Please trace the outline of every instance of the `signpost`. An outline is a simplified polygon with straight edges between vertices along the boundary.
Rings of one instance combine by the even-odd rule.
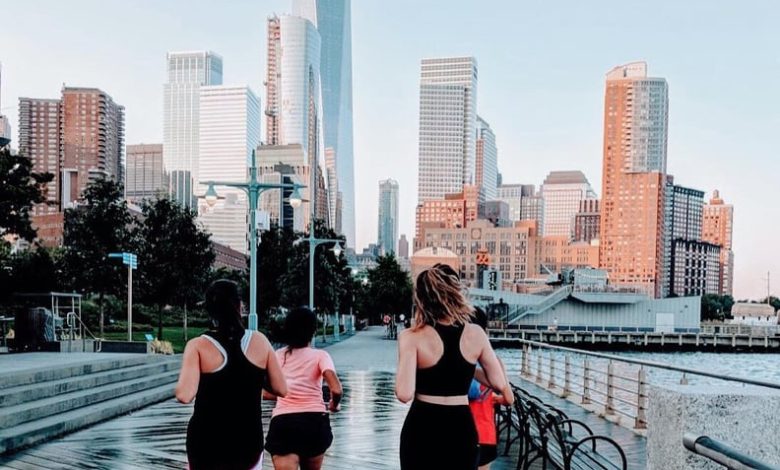
[[[137,259],[137,255],[132,253],[111,253],[107,256],[110,258],[118,258],[122,259],[122,263],[128,267],[128,289],[127,314],[128,318],[127,322],[128,326],[128,341],[132,343],[132,278],[133,278],[132,274],[133,270],[137,269],[138,264]]]

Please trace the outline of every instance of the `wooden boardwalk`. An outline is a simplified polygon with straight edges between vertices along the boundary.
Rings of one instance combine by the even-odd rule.
[[[407,407],[396,400],[393,391],[394,378],[395,342],[381,339],[381,331],[374,330],[329,348],[344,383],[345,397],[341,412],[331,416],[335,440],[326,455],[324,468],[337,470],[350,469],[399,469],[398,454],[400,434]],[[193,408],[169,400],[58,439],[0,459],[0,468],[17,470],[40,469],[134,469],[143,468],[182,469],[186,463],[185,443],[186,427]],[[629,431],[607,422],[573,404],[527,384],[536,393],[578,419],[584,420],[599,433],[607,434],[619,441],[631,458],[631,469],[645,468],[644,441]],[[491,468],[495,470],[514,469],[517,450],[513,449],[509,457],[501,457]],[[264,407],[266,430],[271,404]],[[273,468],[266,457],[265,468]]]

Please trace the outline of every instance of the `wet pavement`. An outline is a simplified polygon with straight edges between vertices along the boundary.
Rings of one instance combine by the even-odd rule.
[[[400,434],[407,407],[396,400],[393,391],[397,341],[383,339],[382,328],[374,328],[327,348],[333,358],[344,386],[345,394],[341,412],[331,415],[334,443],[327,452],[323,469],[397,469]],[[179,404],[172,399],[125,416],[108,421],[58,439],[0,459],[0,469],[131,469],[146,468],[183,469],[186,463],[185,440],[187,423],[193,407]],[[589,423],[603,420],[569,403],[571,407],[566,412],[582,414],[578,419],[587,419]],[[514,458],[500,457],[491,468],[497,470],[515,468]],[[644,442],[618,432],[620,439],[635,449],[630,452],[637,454],[636,444]],[[271,406],[264,403],[264,420],[266,430]],[[604,421],[601,425],[605,432],[614,432],[616,427]],[[644,468],[643,461],[637,461],[628,468]],[[265,468],[272,468],[270,458],[266,455]],[[516,457],[516,449],[509,454]],[[549,395],[544,400],[556,398]]]

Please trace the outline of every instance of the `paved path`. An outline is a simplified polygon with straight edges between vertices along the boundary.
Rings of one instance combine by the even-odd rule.
[[[327,451],[324,468],[338,470],[352,469],[369,470],[385,470],[398,469],[399,434],[408,407],[395,400],[393,389],[397,342],[383,339],[383,328],[372,328],[347,340],[328,347],[344,384],[345,396],[341,412],[330,416],[335,438],[333,446]],[[5,459],[0,458],[0,468],[20,470],[35,469],[108,468],[117,469],[156,468],[181,469],[186,463],[185,442],[186,426],[193,409],[170,400],[13,455]],[[598,425],[607,432],[612,432],[616,427],[583,410],[578,419],[585,419],[590,424]],[[580,413],[579,408],[548,393],[545,400],[559,400],[558,406],[570,413]],[[506,470],[516,468],[511,458],[501,457],[491,468],[495,470]],[[264,407],[264,420],[266,428],[270,412],[270,404]],[[266,468],[271,469],[270,459],[266,459]],[[637,464],[628,468],[645,468]],[[516,449],[510,454],[516,457]]]

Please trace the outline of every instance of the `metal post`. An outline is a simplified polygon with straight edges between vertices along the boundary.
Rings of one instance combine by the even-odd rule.
[[[588,359],[584,359],[583,376],[583,391],[581,403],[584,404],[591,404],[589,385],[589,381],[590,379],[589,374],[590,368],[590,364]]]
[[[641,365],[638,371],[637,408],[634,429],[644,429],[647,427],[646,414],[645,412],[647,407],[646,386],[646,372]]]
[[[614,414],[614,395],[615,391],[614,386],[614,368],[613,361],[609,360],[607,368],[607,395],[605,409],[605,414]]]
[[[256,166],[255,151],[252,152],[250,171],[250,179],[248,187],[250,222],[250,299],[248,328],[251,330],[258,330],[257,300],[257,234],[256,217],[258,197],[259,191],[257,185],[257,170]]]
[[[553,389],[555,386],[555,378],[554,373],[555,375],[554,359],[552,351],[550,351],[549,356],[549,373],[548,388]]]
[[[127,308],[128,324],[128,342],[132,342],[132,297],[133,281],[133,277],[132,273],[133,269],[132,265],[128,265],[128,304]]]
[[[521,350],[521,376],[526,376],[527,374],[527,363],[526,363],[528,351],[528,346],[527,344],[523,344]]]
[[[536,382],[541,384],[542,380],[542,355],[540,350],[537,357],[537,373]]]
[[[571,378],[571,368],[570,359],[568,355],[563,356],[565,360],[564,367],[564,382],[563,397],[570,395],[571,390],[571,386],[570,382]]]

